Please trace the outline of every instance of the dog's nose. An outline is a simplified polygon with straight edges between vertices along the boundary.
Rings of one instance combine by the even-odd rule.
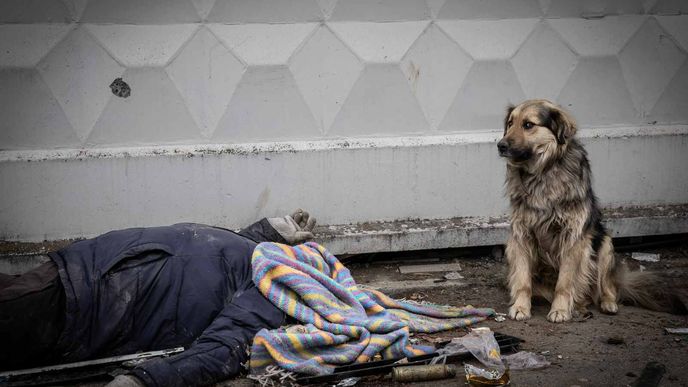
[[[507,142],[503,140],[500,140],[497,145],[499,153],[502,154],[506,153],[507,152],[509,147]]]

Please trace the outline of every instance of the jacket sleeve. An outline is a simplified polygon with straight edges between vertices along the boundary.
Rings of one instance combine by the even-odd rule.
[[[202,334],[186,351],[168,358],[158,358],[143,363],[133,370],[132,374],[140,379],[148,386],[162,387],[173,386],[195,386],[212,384],[237,374],[248,359],[248,350],[256,333],[263,328],[274,329],[283,324],[285,317],[284,313],[274,306],[254,286],[235,298],[227,305]]]
[[[259,221],[239,231],[239,234],[243,236],[253,240],[258,243],[263,242],[275,242],[285,244],[287,244],[287,242],[270,224],[267,219],[268,218],[264,218]]]

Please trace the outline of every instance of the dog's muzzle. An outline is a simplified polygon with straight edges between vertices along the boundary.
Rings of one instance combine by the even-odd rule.
[[[497,145],[500,157],[505,157],[510,159],[513,161],[520,162],[528,160],[532,157],[532,152],[528,149],[522,149],[511,146],[510,142],[502,138]]]

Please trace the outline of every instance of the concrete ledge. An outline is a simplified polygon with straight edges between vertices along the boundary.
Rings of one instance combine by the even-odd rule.
[[[335,254],[357,254],[361,253],[405,251],[491,245],[502,243],[507,239],[509,225],[506,218],[454,218],[441,220],[416,220],[385,222],[372,222],[355,225],[349,225],[331,226],[320,229],[317,235],[318,241]]]
[[[454,248],[497,245],[505,243],[509,233],[509,223],[506,217],[494,218],[458,218],[434,220],[412,220],[388,222],[369,222],[351,225],[320,226],[316,228],[316,241],[324,245],[336,255]],[[624,237],[679,234],[688,233],[688,205],[675,205],[671,206],[632,207],[604,209],[606,226],[614,238]],[[0,241],[0,273],[18,273],[45,261],[45,253],[65,246],[75,240],[64,240],[38,243],[4,242]]]
[[[335,254],[353,254],[379,252],[405,251],[497,245],[505,243],[509,232],[509,223],[506,217],[497,218],[457,218],[442,220],[414,220],[390,222],[379,222],[323,227],[318,231],[317,240]],[[605,223],[613,238],[625,237],[676,234],[688,233],[688,205],[636,207],[605,209]]]

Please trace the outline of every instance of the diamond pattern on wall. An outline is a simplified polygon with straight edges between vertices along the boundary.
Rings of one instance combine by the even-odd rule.
[[[432,18],[437,18],[439,12],[446,2],[448,0],[426,0],[427,3],[430,10],[430,11]]]
[[[211,24],[210,28],[226,45],[232,51],[246,63],[253,66],[262,65],[277,65],[286,63],[297,48],[316,27],[315,23],[304,23],[302,24],[259,24],[231,25]]]
[[[82,16],[81,22],[94,23],[150,24],[194,23],[200,21],[199,15],[191,1],[186,0],[88,0],[88,4]]]
[[[529,18],[540,17],[542,13],[541,7],[537,0],[494,0],[490,1],[478,0],[448,0],[438,14],[438,18],[443,19],[506,19]]]
[[[330,128],[335,117],[340,110],[352,86],[359,76],[363,66],[353,53],[326,27],[321,27],[316,32],[291,59],[290,68],[299,87],[300,91],[311,110],[320,129],[325,132]]]
[[[72,25],[58,24],[33,25],[31,24],[9,24],[7,25],[0,25],[0,67],[24,67],[28,68],[36,65],[73,27]]]
[[[581,58],[576,68],[561,93],[558,102],[571,111],[581,126],[612,125],[619,122],[630,123],[638,123],[639,119],[624,80],[618,60],[614,57],[593,57],[591,58]]]
[[[684,51],[688,52],[688,15],[682,15],[678,16],[657,16],[656,18],[661,25],[682,48]]]
[[[542,98],[554,101],[574,69],[578,58],[562,40],[557,32],[544,22],[539,24],[535,30],[522,46],[511,61],[517,74],[527,98]]]
[[[568,42],[579,55],[586,56],[595,56],[616,55],[623,47],[630,38],[640,27],[645,20],[645,16],[621,16],[619,17],[607,17],[603,19],[595,19],[591,20],[583,19],[549,19],[548,21],[553,28],[560,34],[562,38]]]
[[[347,100],[335,120],[329,133],[339,135],[355,135],[378,134],[395,135],[413,133],[418,133],[428,130],[429,126],[417,101],[412,94],[404,75],[397,64],[369,64],[365,69],[351,91]]]
[[[202,20],[206,20],[208,16],[213,8],[217,0],[190,0],[196,9],[199,15]]]
[[[136,146],[142,144],[273,141],[358,136],[423,135],[466,130],[500,130],[503,105],[527,98],[546,98],[563,103],[577,115],[582,126],[636,126],[650,122],[688,124],[684,105],[688,50],[688,16],[684,0],[374,0],[254,0],[6,0],[0,3],[0,67],[6,102],[0,113],[9,119],[0,138],[2,149],[49,149],[68,146]],[[108,86],[119,75],[131,86],[132,96],[125,99],[113,96]]]
[[[162,138],[169,143],[198,142],[202,139],[199,131],[190,114],[184,101],[163,68],[144,67],[127,69],[122,77],[131,87],[131,95],[127,98],[110,98],[108,103],[87,140],[87,144],[91,145],[158,144]]]
[[[548,12],[553,0],[538,0],[539,3],[542,11],[544,15],[548,14]]]
[[[655,5],[658,1],[659,0],[643,0],[643,7],[645,11],[645,13],[650,13],[651,10]]]
[[[650,111],[676,72],[685,61],[687,56],[674,43],[671,39],[666,38],[666,33],[654,19],[649,19],[634,36],[619,54],[619,59],[623,73],[636,109],[644,115]]]
[[[476,60],[486,60],[507,59],[511,57],[531,32],[537,23],[538,19],[510,19],[508,20],[492,20],[486,21],[464,20],[441,21],[437,24]],[[474,39],[477,34],[482,39]]]
[[[462,82],[473,62],[471,58],[454,42],[450,39],[436,25],[431,25],[412,46],[401,63],[401,68],[407,78],[413,94],[418,100],[429,123],[432,128],[437,128],[447,111]]]
[[[82,140],[87,137],[106,104],[112,95],[108,86],[114,79],[122,75],[125,69],[112,59],[82,27],[73,31],[48,54],[37,67],[43,78],[50,88],[63,109],[73,128]]]
[[[312,114],[302,96],[288,67],[284,65],[276,66],[267,66],[249,67],[243,76],[229,104],[228,108],[212,138],[216,141],[234,143],[244,141],[256,141],[272,139],[301,139],[319,137],[320,133]]]
[[[212,22],[237,24],[246,23],[293,23],[318,21],[323,20],[323,14],[319,4],[316,0],[291,0],[287,1],[281,0],[221,0],[216,2],[215,6],[210,13],[208,20]]]
[[[35,149],[73,147],[79,145],[79,141],[57,100],[52,95],[51,91],[43,81],[37,71],[33,69],[0,69],[0,108],[4,113],[0,122],[0,150],[15,149]]]
[[[430,11],[425,0],[377,0],[373,2],[366,0],[338,0],[330,18],[333,21],[373,21],[377,22],[396,21],[425,20],[430,18]]]
[[[325,19],[329,19],[336,5],[337,1],[338,0],[317,0],[318,3],[323,14]]]
[[[414,22],[369,23],[363,22],[337,22],[329,23],[329,26],[339,38],[343,40],[360,58],[367,62],[376,63],[382,63],[399,62],[408,49],[429,23],[427,21]]]
[[[228,104],[233,93],[245,69],[244,65],[225,48],[213,34],[203,26],[166,69],[182,95],[194,119],[200,128],[204,136],[209,137],[215,129]]]
[[[194,24],[180,24],[176,25],[140,25],[134,26],[112,25],[87,25],[86,27],[104,47],[111,54],[123,65],[127,67],[162,66],[166,65],[170,59],[191,36],[198,27]]]
[[[440,130],[449,131],[493,129],[502,127],[504,110],[508,104],[514,104],[522,101],[525,97],[512,66],[508,61],[480,61],[474,63],[452,103],[445,118],[439,128]]]
[[[667,88],[659,99],[648,117],[648,121],[655,121],[659,123],[678,123],[685,124],[688,120],[688,62],[687,60],[669,83]]]
[[[79,21],[83,13],[88,2],[88,0],[61,0],[64,4],[71,16],[73,21]]]

